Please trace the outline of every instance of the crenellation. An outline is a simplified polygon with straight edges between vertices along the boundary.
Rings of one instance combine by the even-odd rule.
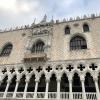
[[[0,98],[5,99],[21,100],[26,99],[24,100],[32,99],[36,100],[43,99],[53,100],[55,99],[60,100],[64,99],[69,100],[99,100],[100,76],[100,41],[99,43],[100,37],[100,27],[99,29],[100,23],[100,15],[96,14],[93,14],[89,15],[85,15],[81,17],[79,16],[75,17],[65,18],[62,21],[58,20],[54,21],[53,16],[50,22],[47,21],[47,16],[45,15],[41,21],[41,22],[36,24],[35,21],[30,25],[19,26],[14,28],[7,29],[3,31],[0,32],[5,34],[0,34]]]

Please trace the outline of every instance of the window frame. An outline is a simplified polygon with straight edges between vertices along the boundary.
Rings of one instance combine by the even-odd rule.
[[[77,36],[72,37],[70,41],[70,48],[71,52],[73,50],[82,50],[87,49],[87,42],[85,38],[81,36],[77,35]]]
[[[0,57],[5,57],[10,56],[10,55],[12,51],[13,47],[12,43],[7,43],[9,44],[4,45],[0,53]]]

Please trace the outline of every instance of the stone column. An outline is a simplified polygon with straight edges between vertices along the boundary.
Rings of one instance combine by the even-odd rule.
[[[61,78],[57,78],[57,99],[59,100],[60,98],[60,86]]]
[[[81,78],[82,89],[83,99],[86,100],[85,86],[84,81],[86,80],[82,79]]]
[[[26,94],[28,86],[29,80],[26,80],[25,88],[24,91],[23,98],[25,99],[26,98]]]
[[[49,85],[49,81],[51,80],[47,79],[46,80],[46,86],[45,95],[45,99],[48,99],[48,95]]]
[[[16,80],[16,84],[15,89],[13,94],[13,98],[17,97],[16,96],[16,93],[18,88],[19,82],[19,80]]]
[[[98,83],[98,79],[96,77],[94,80],[96,89],[97,99],[98,100],[100,99],[100,96],[98,95],[100,95]]]
[[[3,98],[7,98],[6,97],[8,90],[9,86],[11,82],[11,80],[9,80],[8,79],[7,84],[3,97]]]
[[[35,82],[35,86],[34,95],[34,99],[38,98],[37,97],[37,91],[38,87],[39,79],[36,79]]]
[[[69,79],[69,99],[72,100],[73,100],[73,96],[72,89],[72,79]]]

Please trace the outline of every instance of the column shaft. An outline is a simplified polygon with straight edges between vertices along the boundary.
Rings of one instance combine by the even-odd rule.
[[[82,86],[82,90],[83,94],[82,92],[83,96],[83,99],[86,100],[86,96],[85,89],[84,80],[81,80]]]
[[[57,99],[60,99],[60,80],[58,80],[57,83]]]
[[[69,80],[69,92],[70,92],[69,96],[70,100],[74,99],[73,98],[72,89],[72,80]]]
[[[6,98],[7,93],[10,83],[11,82],[8,82],[4,93],[3,98]]]
[[[26,94],[28,86],[28,82],[26,82],[24,92],[23,98],[26,98]]]
[[[36,81],[35,89],[34,94],[34,98],[38,97],[37,96],[37,92],[38,86],[38,81]]]
[[[48,97],[48,93],[49,85],[49,81],[47,81],[46,84],[45,96],[45,99],[49,98]]]
[[[100,95],[99,91],[98,80],[95,80],[95,84],[97,95],[97,100],[99,100],[100,99],[99,96],[100,98],[99,94]]]
[[[16,96],[16,93],[18,88],[19,82],[16,82],[15,91],[14,89],[13,98],[17,97]]]

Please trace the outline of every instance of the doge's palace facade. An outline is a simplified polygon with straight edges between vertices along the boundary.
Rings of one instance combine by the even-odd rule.
[[[0,32],[0,100],[35,100],[46,99],[63,100],[61,99],[68,100],[100,100],[100,18],[99,14],[98,16],[91,14],[92,15],[87,17],[85,14],[82,18],[78,17],[74,19],[72,17],[68,20],[64,19],[64,20],[60,22],[59,20],[54,21],[53,19],[49,22],[46,21],[46,17],[45,15],[43,19],[40,23],[36,24],[34,23],[30,26],[27,25],[24,27],[14,29],[6,30]]]

